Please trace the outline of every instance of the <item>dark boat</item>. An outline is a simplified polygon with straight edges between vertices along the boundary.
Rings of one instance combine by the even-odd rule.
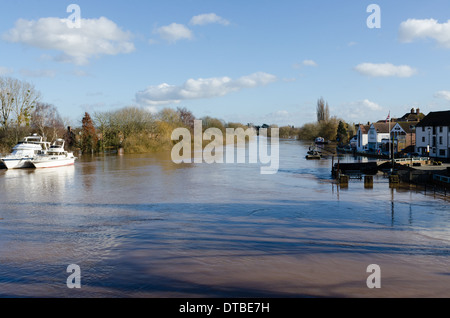
[[[322,154],[320,152],[316,151],[309,151],[307,155],[306,154],[306,159],[312,160],[310,159],[316,159],[314,160],[320,159],[322,158]]]
[[[315,140],[315,144],[328,144],[328,140],[327,142],[323,137],[317,137]]]

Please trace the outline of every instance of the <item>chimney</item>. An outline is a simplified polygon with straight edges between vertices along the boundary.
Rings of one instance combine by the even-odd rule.
[[[413,107],[411,110],[411,114],[414,114],[415,113],[415,109]]]
[[[416,114],[420,115],[418,114],[420,114],[420,109],[418,107],[416,110]]]

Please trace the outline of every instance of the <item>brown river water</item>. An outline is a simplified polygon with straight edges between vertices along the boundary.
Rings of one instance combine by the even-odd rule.
[[[155,155],[137,155],[81,156],[74,166],[48,169],[0,170],[0,297],[323,297],[450,297],[450,207],[448,197],[426,193],[418,189],[390,188],[387,179],[377,174],[372,189],[365,189],[362,180],[351,180],[347,189],[339,188],[331,178],[331,158],[311,162],[304,159],[309,146],[298,141],[282,141],[280,145],[280,166],[277,174],[261,175],[259,164],[174,164],[168,152]],[[70,289],[66,284],[69,274],[66,267],[76,263],[81,271],[81,288]],[[368,288],[366,281],[370,274],[366,270],[371,263],[380,266],[381,288]]]

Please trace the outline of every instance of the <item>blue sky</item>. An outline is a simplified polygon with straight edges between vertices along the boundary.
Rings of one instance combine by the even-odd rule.
[[[199,0],[165,1],[82,1],[42,0],[0,1],[0,75],[14,77],[33,83],[42,94],[42,101],[56,105],[62,116],[71,119],[73,124],[78,124],[84,112],[100,112],[134,105],[156,111],[166,107],[187,107],[198,117],[207,115],[234,122],[299,126],[315,120],[315,104],[321,96],[329,103],[332,114],[354,123],[385,119],[388,113],[398,118],[415,106],[425,112],[450,109],[450,1],[311,1],[289,0],[203,1]],[[72,2],[81,8],[81,28],[69,28],[66,20],[71,14],[65,10]],[[368,28],[367,19],[372,13],[366,9],[372,3],[379,5],[381,28]]]

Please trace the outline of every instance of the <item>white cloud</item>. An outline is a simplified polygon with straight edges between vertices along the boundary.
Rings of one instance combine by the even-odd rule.
[[[231,23],[227,20],[219,16],[214,13],[210,13],[208,14],[203,14],[195,16],[190,20],[190,24],[193,25],[204,25],[214,23],[225,25],[225,26],[230,24]]]
[[[13,73],[13,69],[5,67],[0,66],[0,76],[9,75],[7,74]]]
[[[317,66],[317,63],[315,61],[311,60],[305,60],[301,63],[305,66],[313,66],[313,67]]]
[[[232,92],[235,92],[245,88],[249,88],[267,85],[277,80],[276,76],[262,72],[258,72],[247,76],[244,76],[234,80],[228,77],[223,77],[192,79],[187,80],[182,86],[175,86],[164,83],[156,86],[151,86],[144,90],[136,93],[136,100],[138,104],[150,106],[165,105],[173,103],[178,103],[183,100],[200,99],[224,96]]]
[[[364,100],[356,102],[355,105],[359,107],[361,107],[365,109],[374,110],[381,110],[382,108],[381,106],[374,102],[369,101],[368,99],[364,99]]]
[[[74,63],[80,65],[87,64],[90,58],[102,55],[113,55],[130,53],[135,49],[134,44],[130,41],[131,37],[131,33],[123,31],[112,21],[104,17],[96,19],[81,19],[81,28],[70,28],[67,23],[67,19],[54,18],[50,17],[37,20],[31,20],[20,19],[16,21],[14,28],[4,33],[2,37],[4,40],[15,43],[19,43],[46,50],[55,50],[61,52],[61,54],[53,58],[59,61]]]
[[[179,40],[186,39],[192,39],[193,37],[192,31],[184,25],[175,23],[172,23],[172,24],[158,28],[153,32],[159,34],[161,38],[171,43],[174,43]]]
[[[356,66],[355,69],[358,72],[363,75],[371,77],[410,77],[417,73],[415,69],[407,65],[401,65],[397,66],[389,63],[380,64],[368,63],[363,63]]]
[[[422,39],[429,38],[433,39],[440,45],[446,48],[450,48],[450,19],[445,23],[438,23],[438,21],[434,19],[409,19],[400,24],[399,33],[399,39],[401,42],[408,43],[413,41],[416,39]]]
[[[450,101],[450,91],[448,91],[442,90],[444,91],[439,91],[434,94],[434,97],[438,98],[442,98],[447,100]]]
[[[378,104],[367,99],[357,101],[345,103],[340,106],[336,111],[340,113],[343,118],[347,118],[354,121],[365,122],[379,118],[383,117],[382,111],[385,109]]]

